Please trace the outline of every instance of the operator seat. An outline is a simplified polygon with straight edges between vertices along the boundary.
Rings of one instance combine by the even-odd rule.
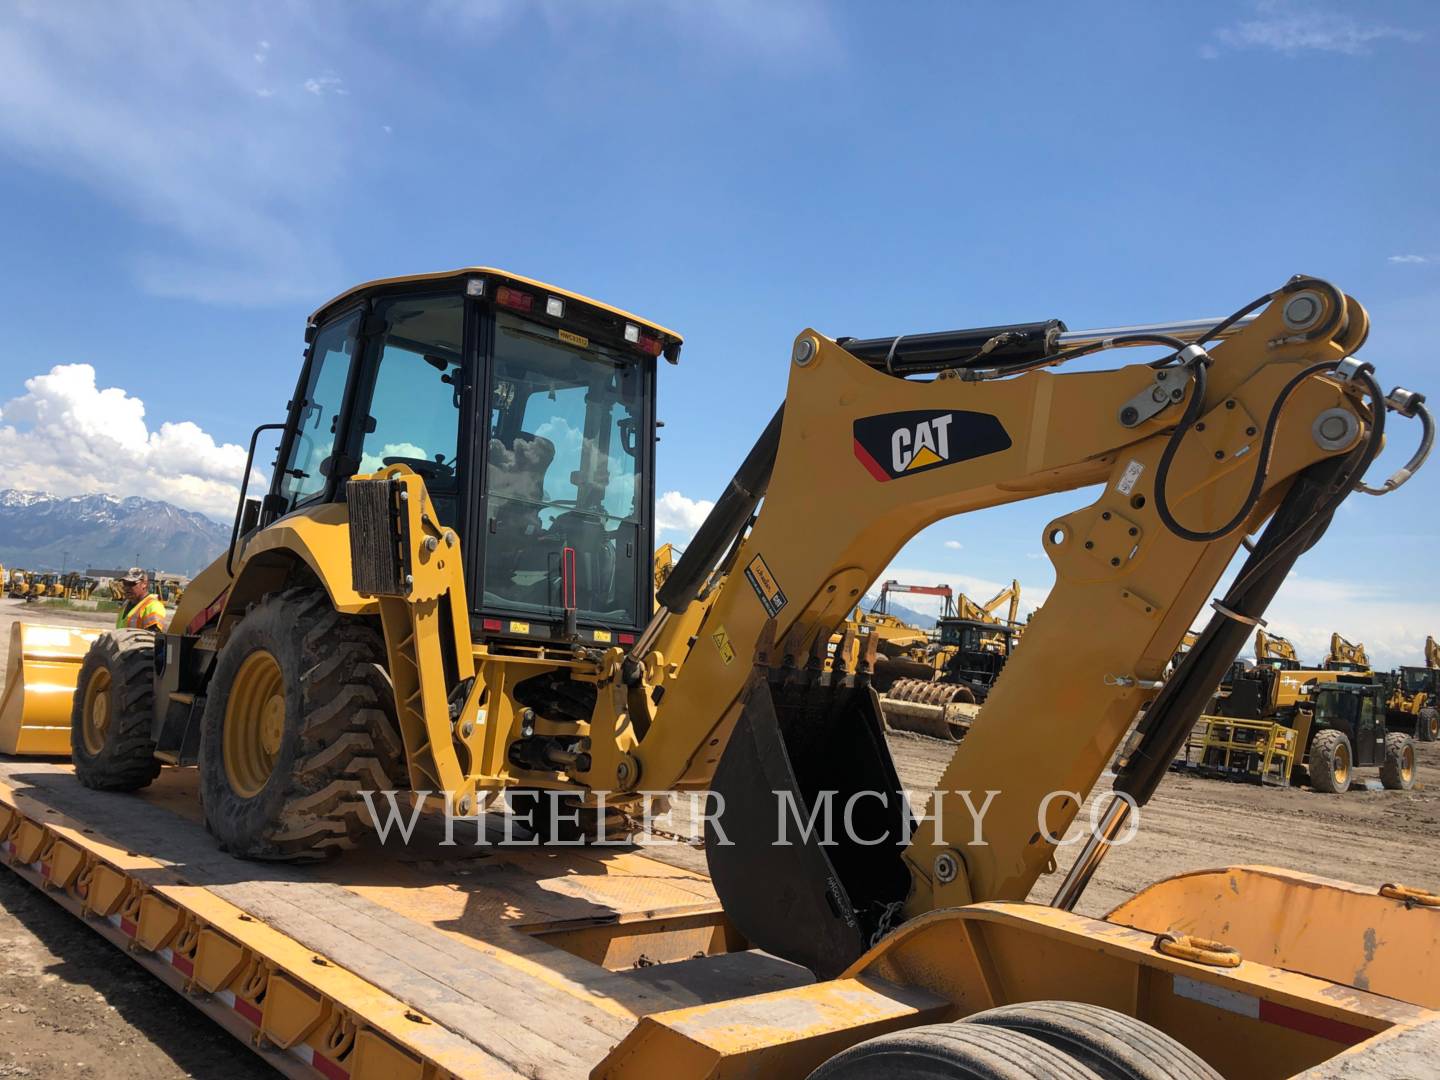
[[[550,439],[527,432],[519,432],[509,446],[499,437],[490,439],[487,483],[489,514],[487,545],[487,587],[504,599],[544,604],[548,598],[543,591],[537,598],[521,594],[527,590],[517,589],[514,574],[526,553],[534,547],[543,530],[540,515],[545,501],[544,480],[555,455],[555,445]]]

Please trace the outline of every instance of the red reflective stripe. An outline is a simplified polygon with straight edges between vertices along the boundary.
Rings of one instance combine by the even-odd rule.
[[[881,482],[887,482],[891,479],[888,474],[861,444],[857,438],[853,443],[853,447],[856,458],[871,474],[875,479]]]
[[[256,1026],[260,1025],[262,1018],[261,1010],[249,1002],[236,996],[234,1004],[235,1011]]]
[[[320,1053],[314,1051],[312,1062],[313,1067],[331,1080],[349,1080],[349,1072]]]
[[[1336,1020],[1330,1019],[1280,1004],[1262,999],[1259,1008],[1259,1018],[1263,1021],[1349,1046],[1365,1041],[1377,1032]]]
[[[228,586],[214,602],[193,618],[186,628],[186,634],[196,635],[215,617],[219,614],[228,595]]]

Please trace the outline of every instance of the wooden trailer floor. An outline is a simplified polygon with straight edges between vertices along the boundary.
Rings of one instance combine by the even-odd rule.
[[[193,769],[166,769],[152,787],[136,794],[97,793],[78,784],[68,764],[0,758],[0,799],[46,825],[68,827],[149,865],[147,884],[176,884],[202,888],[316,955],[313,962],[342,968],[434,1023],[425,1040],[438,1052],[454,1039],[454,1060],[489,1060],[492,1076],[583,1077],[647,1013],[794,986],[812,980],[806,970],[756,951],[747,951],[722,916],[707,877],[621,848],[526,848],[475,845],[476,829],[461,822],[449,847],[438,821],[424,821],[409,844],[367,847],[320,866],[297,867],[241,861],[220,853],[201,822]]]

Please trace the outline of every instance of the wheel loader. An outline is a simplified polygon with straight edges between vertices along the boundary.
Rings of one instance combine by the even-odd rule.
[[[84,656],[72,701],[73,775],[40,772],[30,795],[0,793],[0,836],[14,865],[237,1031],[321,1075],[707,1077],[1347,1076],[1429,1067],[1440,1041],[1434,976],[1440,896],[1393,882],[1368,889],[1265,868],[1234,867],[1162,881],[1098,920],[1074,914],[1077,899],[1155,789],[1205,703],[1301,553],[1316,543],[1349,492],[1390,492],[1424,462],[1431,427],[1421,394],[1383,389],[1356,353],[1369,332],[1364,307],[1324,280],[1297,276],[1224,318],[1074,332],[1059,320],[859,340],[803,329],[789,350],[787,391],[759,437],[653,599],[655,387],[659,359],[678,362],[682,339],[662,326],[561,288],[492,268],[472,268],[363,284],[316,310],[267,491],[241,495],[228,551],[190,583],[166,632],[107,631]],[[170,802],[149,803],[141,788],[194,763],[205,827],[234,856],[305,863],[356,845],[370,828],[363,794],[393,788],[468,816],[497,794],[551,792],[573,814],[626,819],[646,791],[707,793],[706,860],[723,915],[700,952],[741,948],[745,965],[785,962],[814,976],[766,990],[692,977],[694,913],[617,908],[593,890],[572,919],[515,929],[516,893],[457,915],[419,969],[397,977],[421,902],[357,935],[362,906],[418,870],[372,871],[341,899],[289,868],[271,900],[256,882],[267,870],[208,856]],[[1083,487],[1089,496],[1042,529],[1057,581],[921,815],[901,798],[872,683],[876,639],[853,662],[824,663],[830,637],[909,537],[942,517]],[[1151,719],[1048,904],[1026,902],[1142,704]],[[1390,414],[1423,421],[1422,448],[1381,488],[1364,482]],[[1249,554],[1171,678],[1161,675],[1244,541]],[[1099,371],[1057,371],[1067,361],[1134,346],[1156,347],[1160,356]],[[777,804],[814,821],[841,807],[844,828],[787,833]],[[441,975],[460,984],[470,964],[494,981],[466,997],[423,989]],[[983,840],[945,826],[989,790]],[[24,764],[0,770],[10,788],[25,781]],[[477,924],[483,950],[459,942]]]
[[[1440,647],[1432,636],[1427,636],[1424,648],[1425,666],[1403,666],[1381,677],[1387,689],[1387,722],[1398,729],[1411,729],[1419,742],[1431,742],[1440,740],[1440,696]]]

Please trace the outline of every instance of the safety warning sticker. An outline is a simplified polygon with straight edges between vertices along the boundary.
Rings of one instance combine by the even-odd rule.
[[[787,598],[761,556],[757,554],[745,569],[745,575],[754,589],[768,615],[773,618],[783,609],[787,602]]]
[[[711,636],[725,664],[728,665],[732,663],[735,657],[735,650],[729,639],[727,632],[722,624]]]

